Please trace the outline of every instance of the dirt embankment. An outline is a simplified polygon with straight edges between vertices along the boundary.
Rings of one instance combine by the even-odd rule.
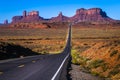
[[[120,41],[118,40],[112,40],[114,41],[110,40],[112,41],[99,41],[95,42],[95,41],[90,44],[89,43],[85,43],[82,45],[81,46],[81,47],[77,49],[72,51],[73,53],[72,52],[73,60],[72,58],[73,63],[77,64],[79,65],[79,69],[85,70],[91,74],[94,75],[107,79],[115,80],[119,80],[120,78]],[[81,51],[82,48],[83,48],[85,49]],[[78,71],[82,72],[80,70]],[[82,73],[78,74],[81,75],[81,74]],[[84,46],[89,46],[87,47]]]

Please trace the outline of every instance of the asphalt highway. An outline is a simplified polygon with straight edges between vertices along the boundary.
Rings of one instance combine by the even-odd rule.
[[[5,61],[0,62],[0,80],[59,80],[59,76],[61,73],[61,71],[64,66],[63,66],[68,58],[70,58],[71,46],[71,25],[69,25],[68,36],[67,35],[66,45],[65,49],[59,54],[51,55],[40,55],[34,56],[23,58],[18,59]]]

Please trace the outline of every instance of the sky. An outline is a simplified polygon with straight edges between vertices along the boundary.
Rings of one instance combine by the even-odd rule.
[[[120,0],[1,0],[0,3],[0,23],[3,23],[4,21],[4,20],[8,19],[9,22],[11,22],[13,16],[19,16],[23,14],[21,13],[25,10],[29,12],[34,10],[39,11],[41,17],[48,18],[54,17],[58,15],[59,13],[60,12],[61,12],[66,16],[70,17],[74,15],[75,15],[76,9],[85,8],[87,9],[92,8],[100,8],[107,13],[108,16],[114,19],[119,19],[120,21]]]

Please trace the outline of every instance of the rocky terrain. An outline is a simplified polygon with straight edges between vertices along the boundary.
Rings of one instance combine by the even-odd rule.
[[[72,69],[69,73],[71,76],[72,80],[105,80],[101,78],[97,76],[95,76],[93,75],[85,72],[81,70],[80,71],[80,66],[78,65],[71,64]]]

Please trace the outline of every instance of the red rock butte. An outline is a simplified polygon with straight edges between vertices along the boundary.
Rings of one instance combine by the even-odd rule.
[[[59,13],[57,17],[53,17],[49,19],[46,19],[40,16],[39,15],[39,11],[30,11],[32,12],[23,11],[23,15],[21,16],[14,16],[12,19],[12,23],[21,22],[34,22],[38,21],[41,22],[39,21],[44,22],[44,21],[51,22],[75,22],[73,23],[78,22],[101,22],[108,23],[117,21],[107,16],[106,11],[105,13],[102,9],[98,8],[94,8],[88,9],[80,8],[82,9],[77,9],[75,15],[71,16],[73,17],[68,17],[63,15],[62,12]]]

